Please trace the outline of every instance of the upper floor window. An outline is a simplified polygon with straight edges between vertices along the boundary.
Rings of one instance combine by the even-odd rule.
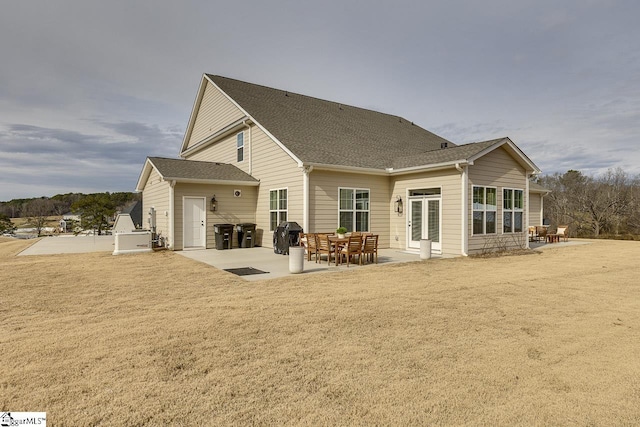
[[[503,233],[522,232],[523,230],[523,219],[524,197],[523,190],[511,189],[503,189]]]
[[[365,189],[339,188],[339,226],[346,228],[348,232],[358,231],[369,232],[370,206],[370,191]]]
[[[237,134],[237,162],[242,162],[244,158],[244,134],[245,133],[241,132]]]
[[[496,187],[489,187],[473,186],[473,235],[486,234],[492,234],[496,233],[497,192]]]

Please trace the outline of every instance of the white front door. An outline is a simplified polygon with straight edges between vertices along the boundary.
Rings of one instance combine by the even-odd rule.
[[[441,197],[429,197],[419,196],[409,198],[408,231],[408,248],[420,248],[420,239],[430,239],[432,242],[432,251],[441,252]]]
[[[183,202],[184,206],[184,225],[183,229],[184,235],[184,248],[205,247],[206,245],[205,202],[205,198],[195,197],[185,197]]]

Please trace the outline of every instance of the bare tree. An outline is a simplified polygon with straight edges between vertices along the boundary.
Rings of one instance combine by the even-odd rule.
[[[36,229],[38,237],[40,236],[42,231],[46,224],[47,218],[50,215],[53,208],[53,202],[47,198],[41,198],[39,199],[35,199],[26,204],[25,209],[28,224]]]
[[[598,177],[592,177],[584,175],[579,171],[571,170],[562,175],[558,174],[542,177],[540,183],[552,191],[545,199],[545,215],[554,224],[569,224],[576,234],[593,236],[597,237],[604,233],[618,234],[627,233],[632,229],[637,231],[640,227],[632,226],[638,222],[637,211],[639,198],[638,178],[633,179],[621,169],[610,170]]]

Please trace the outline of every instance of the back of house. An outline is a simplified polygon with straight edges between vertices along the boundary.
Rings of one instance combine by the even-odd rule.
[[[256,245],[271,246],[274,229],[283,221],[296,221],[306,232],[330,232],[341,226],[350,231],[370,232],[379,235],[379,247],[418,251],[421,239],[431,239],[433,252],[451,255],[462,255],[499,248],[528,246],[527,225],[540,223],[543,191],[530,189],[530,178],[541,171],[508,137],[459,146],[426,130],[405,118],[205,73],[202,79],[177,160],[151,157],[146,160],[136,188],[142,192],[145,212],[154,207],[156,229],[174,250],[216,247],[215,224],[256,223]]]

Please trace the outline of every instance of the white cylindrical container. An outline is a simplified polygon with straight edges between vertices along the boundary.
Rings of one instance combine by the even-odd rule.
[[[290,273],[297,274],[303,272],[305,251],[305,248],[301,246],[290,246],[289,249],[289,269]]]
[[[431,253],[432,241],[429,239],[421,239],[420,242],[420,258],[421,260],[430,259],[431,257]]]

